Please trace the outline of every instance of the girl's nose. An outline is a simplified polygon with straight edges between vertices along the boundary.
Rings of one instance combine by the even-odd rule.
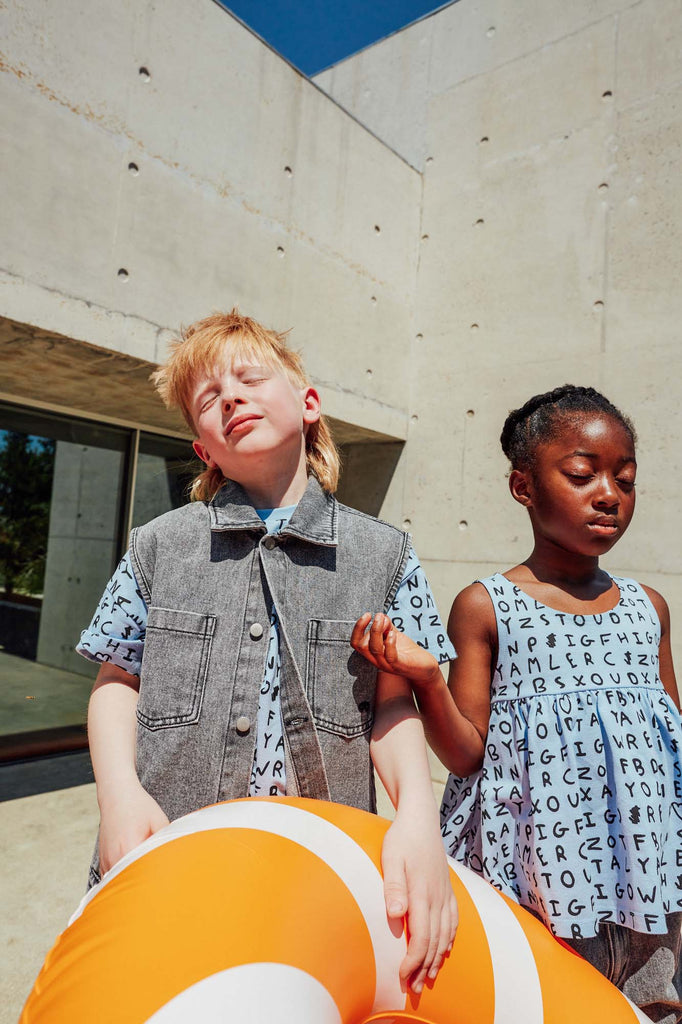
[[[614,480],[607,474],[602,474],[599,480],[600,485],[595,498],[596,503],[603,506],[613,506],[619,504],[619,500],[618,489]]]

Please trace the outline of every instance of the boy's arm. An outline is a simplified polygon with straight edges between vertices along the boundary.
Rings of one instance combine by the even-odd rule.
[[[168,823],[168,818],[153,798],[143,789],[136,772],[136,710],[139,693],[139,678],[112,664],[104,664],[100,667],[90,698],[88,713],[88,730],[91,757],[96,781],[101,820],[99,842],[99,854],[102,873],[107,871],[130,850]]]
[[[375,718],[370,747],[374,765],[396,809],[396,817],[384,840],[382,858],[387,915],[397,925],[407,913],[410,936],[407,953],[400,969],[401,982],[406,985],[410,979],[414,992],[420,992],[426,978],[434,978],[453,941],[457,925],[457,906],[450,883],[447,863],[440,835],[438,815],[433,793],[422,725],[415,707],[409,683],[406,679],[379,671],[378,675]]]
[[[484,587],[473,584],[460,593],[453,604],[448,623],[448,632],[457,652],[457,659],[451,663],[447,686],[434,657],[395,628],[387,616],[379,614],[374,617],[370,630],[365,631],[371,617],[368,613],[358,620],[351,639],[352,646],[382,671],[397,673],[409,679],[420,709],[428,742],[447,769],[460,777],[468,776],[482,765],[490,710],[490,685],[493,651],[496,646],[496,625],[492,605]]]

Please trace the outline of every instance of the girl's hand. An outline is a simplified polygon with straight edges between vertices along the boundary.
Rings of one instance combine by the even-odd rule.
[[[442,679],[438,663],[432,655],[395,627],[389,617],[381,612],[372,617],[371,613],[365,613],[357,620],[351,636],[351,646],[381,671],[404,676],[412,681],[424,683]]]
[[[100,807],[101,819],[99,839],[99,855],[101,874],[107,872],[127,853],[160,829],[169,824],[169,819],[158,804],[139,783],[135,782],[128,786],[105,798],[100,797]]]
[[[451,949],[458,922],[457,904],[450,882],[448,866],[435,815],[427,807],[422,815],[401,815],[400,810],[384,839],[382,857],[387,914],[394,927],[402,928],[402,919],[407,913],[408,949],[400,968],[400,980],[404,990],[408,984],[415,993],[421,992],[425,981],[435,979],[444,958]]]

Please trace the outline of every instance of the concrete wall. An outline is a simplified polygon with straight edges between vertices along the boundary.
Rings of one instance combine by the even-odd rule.
[[[423,193],[403,514],[410,521],[439,603],[445,613],[452,595],[478,575],[521,561],[531,549],[525,513],[507,496],[505,461],[496,442],[506,413],[533,394],[568,381],[596,385],[633,417],[639,433],[638,512],[627,536],[605,561],[606,566],[660,588],[671,604],[677,671],[682,671],[682,559],[677,518],[682,437],[679,277],[682,269],[682,180],[679,173],[682,126],[682,10],[677,0],[526,0],[522,3],[460,1],[316,77],[317,82],[423,173]]]
[[[309,371],[323,384],[329,413],[392,437],[403,435],[418,231],[420,180],[415,172],[212,0],[168,0],[163,4],[66,0],[58,9],[45,0],[13,1],[5,31],[1,130],[11,142],[13,157],[4,185],[0,222],[2,243],[0,311],[7,318],[154,363],[163,357],[169,329],[235,303],[270,325],[295,328],[293,342],[304,350]],[[392,351],[391,374],[379,373],[379,351]]]

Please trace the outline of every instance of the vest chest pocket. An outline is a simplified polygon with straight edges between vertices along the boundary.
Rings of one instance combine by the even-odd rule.
[[[350,647],[350,637],[355,621],[314,619],[308,622],[307,637],[306,690],[317,728],[349,738],[367,734],[373,726],[376,682],[376,669]]]
[[[149,609],[142,665],[141,684],[137,712],[138,721],[147,728],[153,730],[194,723],[199,719],[216,622],[215,616],[187,611],[153,607]]]

